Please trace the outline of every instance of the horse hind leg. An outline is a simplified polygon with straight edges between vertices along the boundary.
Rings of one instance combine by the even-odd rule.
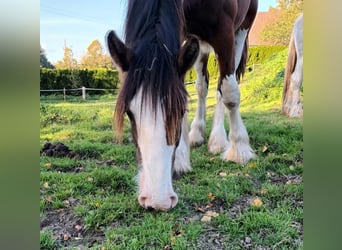
[[[283,91],[282,106],[282,110],[284,114],[290,117],[303,117],[303,107],[300,96],[300,90],[302,85],[303,77],[303,64],[302,49],[301,34],[296,34],[294,29],[292,33],[290,41],[288,57],[288,61],[285,69],[285,73]]]
[[[241,29],[236,32],[234,37],[235,45],[233,49],[234,60],[235,64],[235,70],[232,74],[228,74],[222,78],[220,89],[219,87],[222,97],[222,101],[228,110],[229,122],[230,127],[229,134],[229,143],[228,147],[224,153],[223,152],[222,158],[228,161],[233,161],[238,163],[245,164],[251,159],[255,157],[255,155],[249,144],[249,137],[247,131],[243,122],[241,116],[239,109],[240,103],[240,92],[236,76],[236,71],[241,60],[246,38],[248,33],[248,29]]]
[[[303,118],[303,105],[301,101],[300,93],[302,84],[302,62],[298,60],[294,71],[291,75],[290,78],[290,84],[287,95],[286,101],[283,106],[284,113],[289,117]]]
[[[208,90],[209,75],[207,69],[207,65],[209,54],[211,49],[209,45],[201,41],[200,46],[200,51],[197,59],[194,65],[194,67],[197,76],[196,81],[196,89],[198,96],[198,100],[196,112],[193,120],[191,124],[189,135],[189,141],[191,146],[199,146],[204,143],[205,137],[206,101]]]

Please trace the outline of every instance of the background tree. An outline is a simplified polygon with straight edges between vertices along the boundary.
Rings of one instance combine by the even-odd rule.
[[[112,63],[110,57],[104,53],[104,50],[102,45],[101,44],[98,40],[93,40],[87,49],[87,53],[81,58],[81,60],[80,64],[82,68],[88,68],[92,69],[97,68],[110,68],[112,67]]]
[[[64,48],[64,56],[62,60],[56,62],[55,67],[58,69],[73,69],[78,68],[78,64],[76,59],[73,57],[73,53],[71,48],[66,46]]]
[[[40,44],[40,67],[43,68],[48,68],[52,69],[55,68],[53,64],[51,64],[49,60],[47,58],[45,51]]]
[[[272,43],[274,45],[283,45],[288,46],[294,22],[301,12],[303,12],[303,0],[278,0],[278,6],[275,8],[270,8],[269,10],[270,12],[279,10],[282,12],[277,22],[270,24],[265,27],[261,33],[261,40]]]

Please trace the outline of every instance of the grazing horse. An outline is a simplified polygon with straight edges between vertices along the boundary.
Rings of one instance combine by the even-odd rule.
[[[282,106],[282,112],[286,115],[290,117],[303,117],[303,106],[300,97],[300,90],[302,85],[303,77],[303,14],[300,14],[296,21],[295,21],[291,35],[289,46],[288,59],[287,64],[285,70],[284,85],[283,89]]]
[[[172,173],[181,173],[191,170],[189,155],[189,144],[198,145],[204,143],[205,110],[205,100],[208,90],[208,72],[206,68],[210,48],[214,50],[217,56],[220,73],[217,91],[217,103],[212,130],[209,141],[209,150],[213,153],[225,151],[222,158],[244,164],[255,156],[249,144],[249,138],[239,112],[240,96],[238,80],[245,69],[247,49],[247,36],[257,11],[257,0],[137,0],[129,0],[125,25],[125,42],[121,41],[112,30],[107,33],[106,39],[109,52],[121,75],[121,86],[115,109],[114,119],[118,134],[122,133],[125,113],[130,120],[133,139],[136,149],[139,171],[139,190],[138,203],[147,209],[168,210],[177,204],[178,198],[172,187]],[[187,127],[187,101],[188,95],[184,85],[184,76],[194,63],[197,73],[196,88],[199,96],[198,107],[189,134]],[[225,106],[228,110],[230,129],[228,142],[224,126]]]

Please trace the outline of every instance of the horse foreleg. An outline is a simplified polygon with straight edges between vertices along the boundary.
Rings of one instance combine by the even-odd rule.
[[[251,159],[255,157],[255,155],[249,144],[249,137],[246,129],[242,120],[241,115],[239,110],[240,98],[240,92],[236,78],[234,74],[223,79],[221,87],[222,97],[223,102],[228,109],[229,123],[230,127],[229,134],[229,144],[227,150],[223,153],[222,158],[225,160],[233,161],[238,163],[245,164]]]
[[[185,114],[183,118],[182,125],[182,130],[180,140],[177,148],[176,148],[174,165],[173,172],[177,175],[179,175],[186,172],[191,171],[190,158],[190,153],[188,129],[187,114]]]
[[[247,29],[241,29],[235,33],[234,38],[234,46],[230,52],[234,59],[235,67],[229,67],[234,69],[234,73],[225,76],[221,76],[221,84],[220,89],[222,97],[222,101],[228,110],[229,122],[230,127],[229,134],[229,142],[228,147],[222,156],[223,159],[236,162],[238,163],[245,164],[251,159],[255,157],[255,155],[249,144],[249,137],[246,129],[242,120],[239,108],[240,106],[240,91],[235,73],[241,60],[242,55],[246,37],[247,37],[248,31]]]
[[[216,154],[221,152],[226,149],[228,145],[227,136],[224,125],[225,111],[225,106],[222,101],[221,95],[218,91],[217,96],[217,102],[214,115],[212,128],[209,139],[208,145],[208,149],[210,153]]]

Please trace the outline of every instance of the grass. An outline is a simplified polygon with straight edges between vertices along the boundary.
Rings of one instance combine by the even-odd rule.
[[[179,204],[168,213],[146,211],[138,205],[137,197],[135,148],[131,142],[128,122],[125,131],[123,144],[116,144],[113,140],[113,134],[111,126],[113,111],[114,96],[104,96],[83,101],[75,98],[66,102],[46,97],[41,99],[40,117],[41,130],[40,139],[42,148],[45,141],[62,142],[75,152],[75,158],[40,156],[40,195],[41,231],[40,235],[41,249],[189,249],[303,249],[302,229],[303,225],[303,120],[284,117],[281,113],[282,76],[287,54],[286,50],[279,53],[254,71],[247,73],[241,87],[242,97],[241,108],[242,116],[250,136],[251,144],[258,157],[243,167],[239,164],[222,161],[218,155],[212,155],[207,152],[207,144],[191,149],[191,164],[194,170],[173,181],[175,191],[179,197]],[[216,93],[216,79],[212,79],[207,102],[208,107],[206,133],[207,140],[210,132]],[[195,85],[187,85],[190,97],[189,120],[193,118],[196,105]],[[207,222],[201,221],[204,215],[215,212],[215,216],[209,216],[211,220]]]

